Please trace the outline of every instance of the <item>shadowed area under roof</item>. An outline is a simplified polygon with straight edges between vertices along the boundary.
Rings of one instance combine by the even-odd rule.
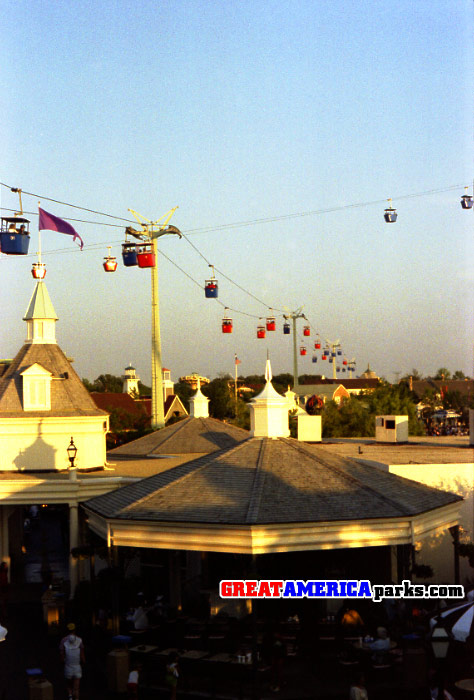
[[[185,419],[114,449],[109,453],[112,460],[117,455],[140,456],[166,454],[206,454],[232,447],[249,438],[248,432],[234,425],[228,424],[213,418],[201,418],[187,417]]]

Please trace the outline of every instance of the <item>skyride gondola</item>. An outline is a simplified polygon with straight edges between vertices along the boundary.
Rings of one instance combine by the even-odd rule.
[[[208,266],[212,268],[212,274],[211,278],[205,281],[205,298],[218,298],[218,282],[216,278],[215,279],[214,266],[211,264]]]
[[[392,207],[392,199],[388,198],[389,206],[389,207],[385,209],[384,214],[384,218],[387,223],[391,223],[396,222],[397,218],[397,214],[396,209]]]
[[[30,241],[29,228],[30,221],[23,217],[23,213],[21,195],[21,189],[17,188],[11,188],[11,191],[19,194],[20,211],[15,213],[13,217],[0,217],[0,246],[1,252],[7,255],[27,255]]]
[[[464,194],[461,198],[461,205],[463,209],[472,209],[473,207],[474,201],[472,196],[467,193],[468,188],[466,185]]]

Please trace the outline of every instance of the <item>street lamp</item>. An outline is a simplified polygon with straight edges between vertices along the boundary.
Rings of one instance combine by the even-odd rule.
[[[448,649],[450,641],[450,637],[439,616],[436,624],[431,633],[431,642],[434,656],[437,662],[439,678],[438,679],[438,696],[439,700],[444,699],[444,661],[447,657]]]
[[[70,443],[67,449],[68,458],[70,463],[69,471],[70,479],[73,480],[77,479],[77,474],[75,464],[74,464],[77,453],[77,448],[74,443],[72,436]]]

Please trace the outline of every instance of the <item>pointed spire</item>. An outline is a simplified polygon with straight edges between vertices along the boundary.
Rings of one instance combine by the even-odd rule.
[[[26,343],[33,344],[56,344],[55,331],[55,324],[58,319],[44,281],[39,280],[36,285],[27,310],[23,319],[27,324],[27,336]]]
[[[267,351],[267,358],[265,372],[265,379],[267,383],[271,381],[273,376],[272,373],[268,350]]]
[[[200,379],[198,376],[197,383],[197,388],[196,392],[190,399],[190,416],[197,418],[205,418],[209,417],[209,410],[208,406],[210,400],[202,394],[200,386]]]
[[[251,435],[258,437],[268,437],[272,438],[289,436],[288,419],[289,407],[287,398],[280,395],[274,388],[271,382],[272,376],[271,364],[267,353],[267,357],[265,373],[266,384],[262,392],[250,401]]]

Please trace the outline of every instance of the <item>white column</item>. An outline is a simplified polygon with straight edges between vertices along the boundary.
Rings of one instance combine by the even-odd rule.
[[[78,502],[73,502],[69,504],[69,549],[71,553],[71,550],[79,545],[79,533],[78,510]],[[75,589],[78,583],[78,559],[72,557],[70,552],[69,559],[70,596],[70,598],[74,596]]]

